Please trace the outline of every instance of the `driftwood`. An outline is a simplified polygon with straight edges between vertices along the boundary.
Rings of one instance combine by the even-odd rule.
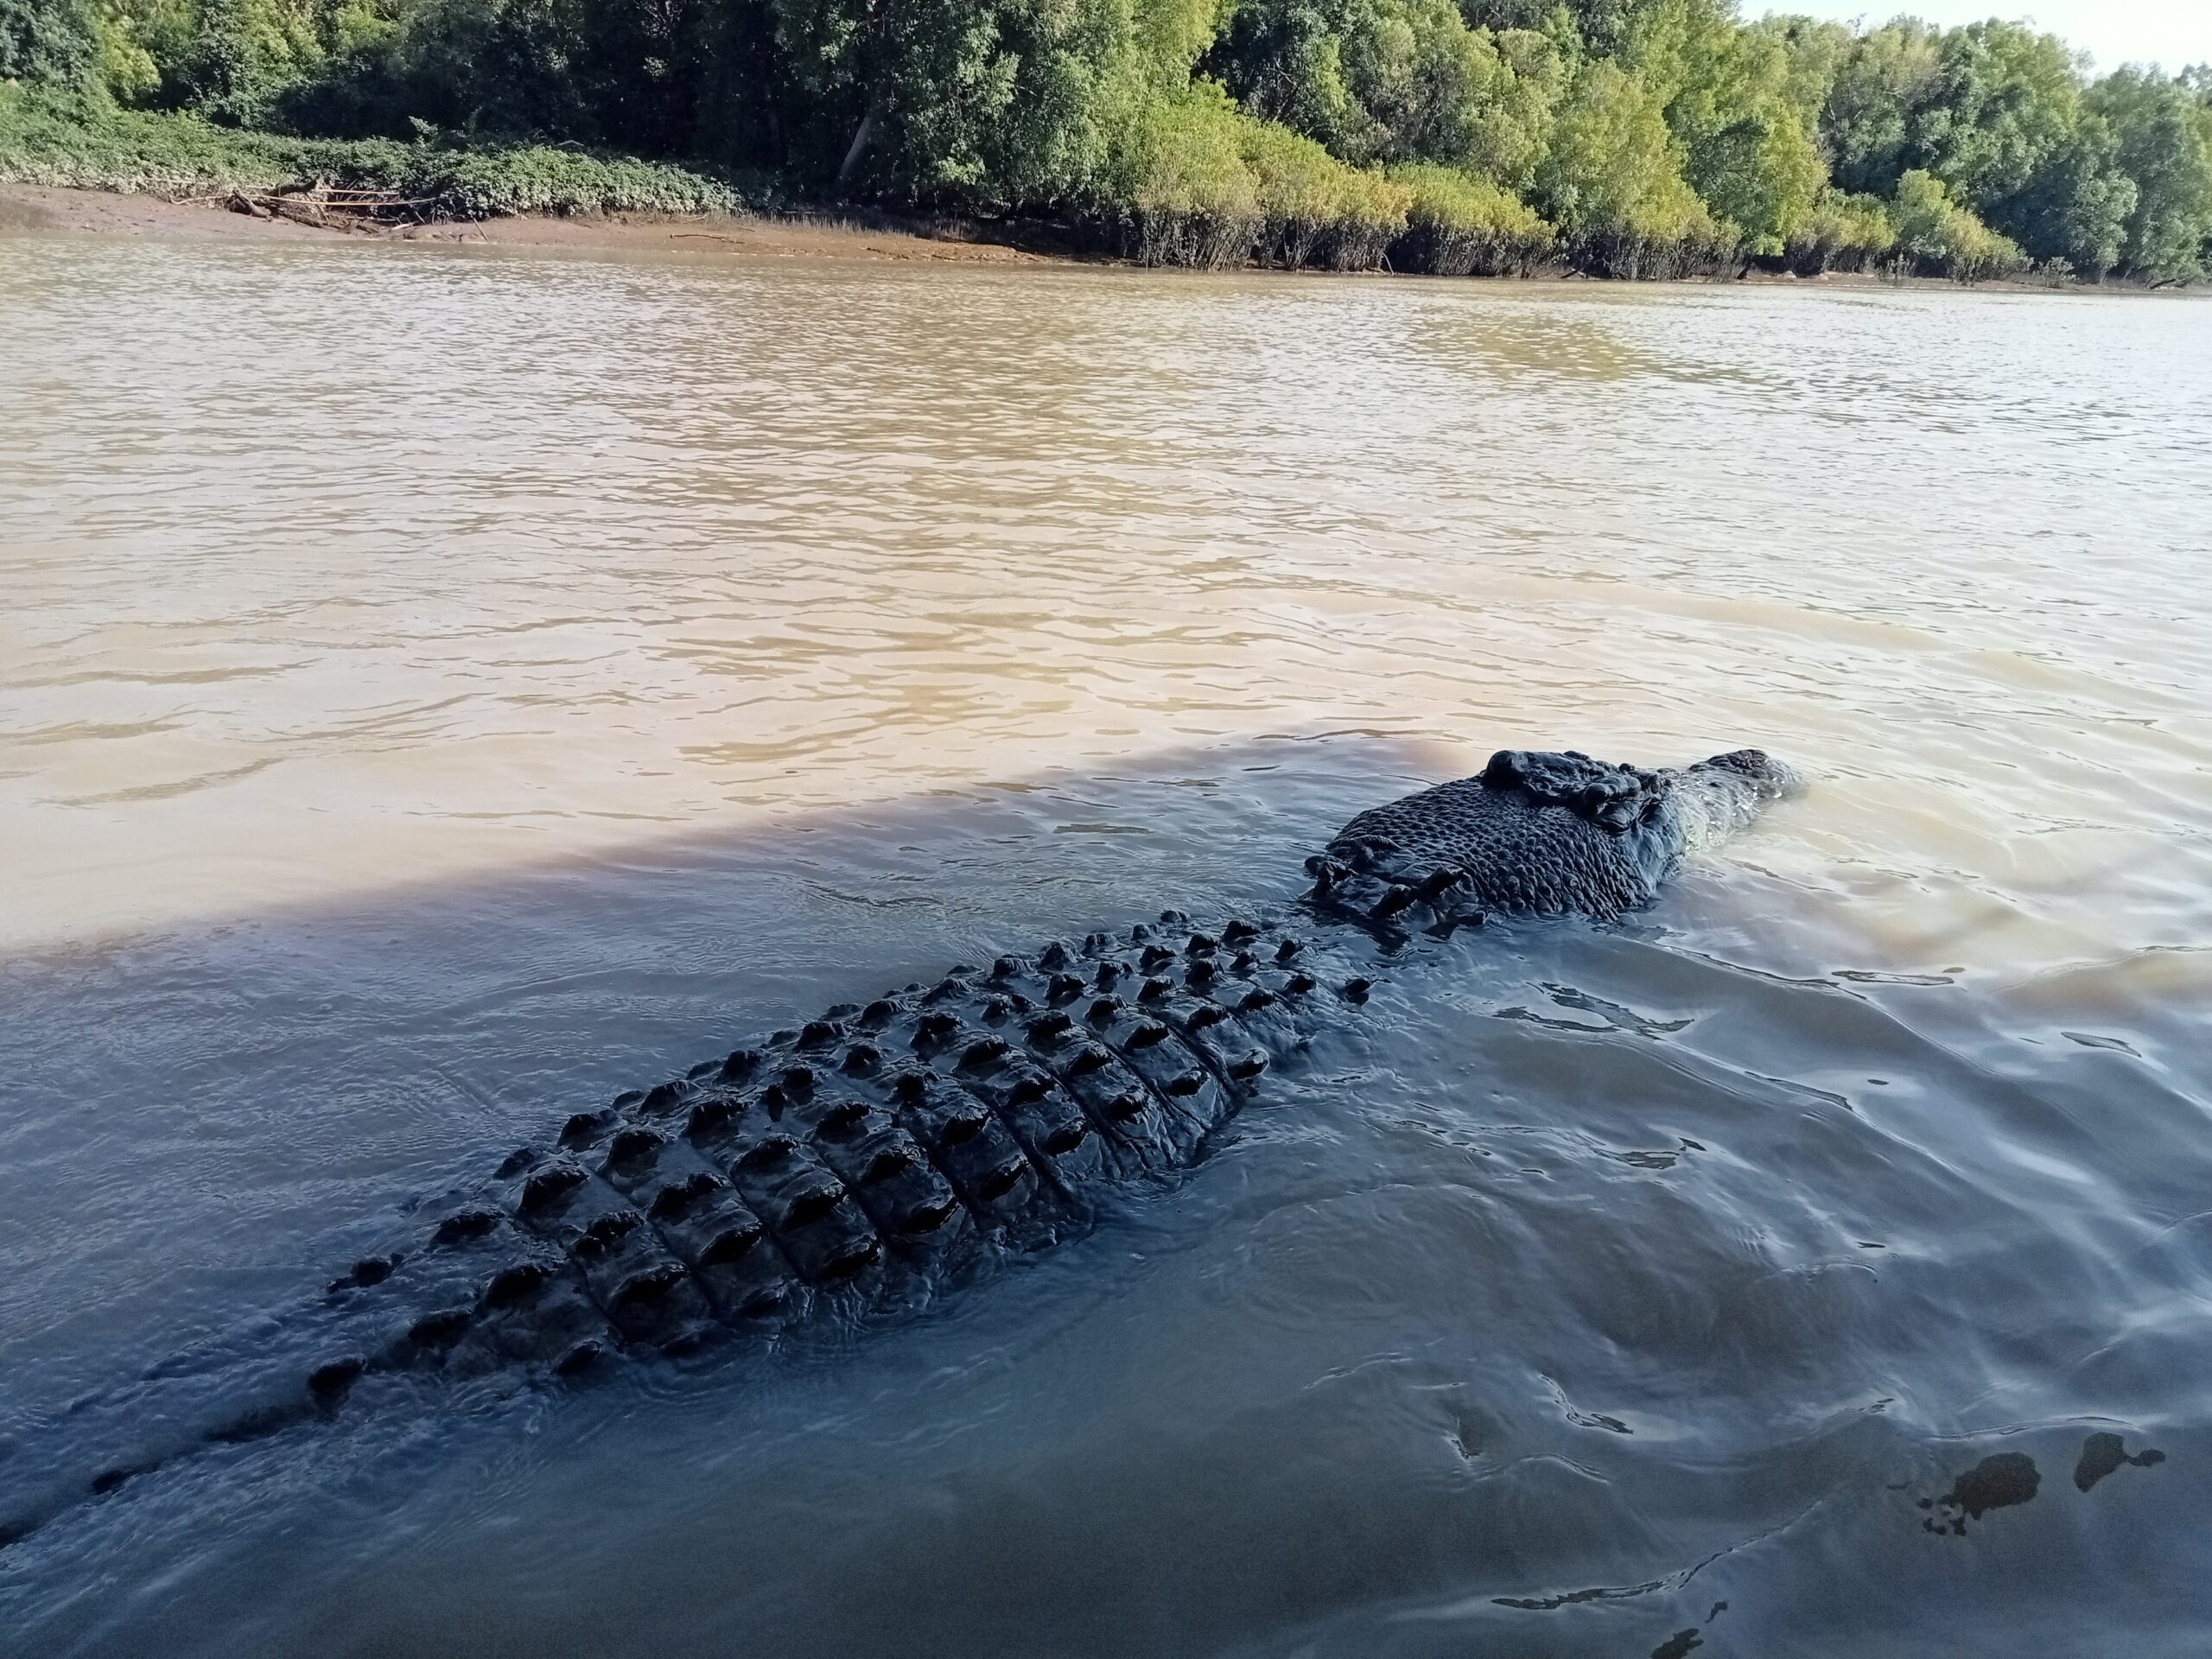
[[[219,200],[233,211],[262,219],[280,218],[315,226],[351,229],[368,225],[421,223],[434,216],[437,205],[436,198],[411,198],[395,189],[345,188],[317,184],[282,186],[273,189],[235,187]]]

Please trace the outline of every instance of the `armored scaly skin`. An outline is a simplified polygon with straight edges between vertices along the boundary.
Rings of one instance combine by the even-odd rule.
[[[993,1251],[1033,1249],[1088,1226],[1096,1201],[1114,1188],[1188,1169],[1268,1071],[1369,990],[1353,969],[1374,941],[1480,922],[1488,911],[1612,917],[1651,899],[1685,853],[1743,825],[1795,781],[1758,751],[1741,751],[1678,771],[1647,772],[1567,755],[1500,753],[1478,778],[1449,783],[1357,816],[1312,861],[1305,921],[1356,924],[1319,930],[1242,917],[1203,931],[1174,911],[1117,935],[1097,933],[827,1014],[567,1122],[550,1145],[516,1151],[476,1192],[431,1209],[401,1249],[358,1262],[324,1297],[324,1359],[286,1382],[241,1389],[232,1414],[196,1437],[238,1440],[336,1407],[365,1375],[424,1370],[460,1376],[519,1365],[570,1375],[617,1350],[683,1353],[730,1333],[764,1332],[826,1308],[861,1313],[918,1300]],[[139,1445],[91,1482],[102,1493],[185,1449]],[[41,1516],[0,1519],[0,1544],[22,1535]],[[140,1416],[128,1392],[111,1402],[126,1422]]]

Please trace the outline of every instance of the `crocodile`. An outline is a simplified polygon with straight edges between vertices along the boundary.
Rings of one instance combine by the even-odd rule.
[[[880,1317],[925,1301],[994,1257],[1036,1250],[1090,1228],[1111,1193],[1188,1172],[1273,1068],[1370,995],[1372,973],[1418,937],[1478,925],[1492,915],[1618,918],[1652,900],[1687,855],[1743,827],[1796,784],[1789,768],[1749,748],[1675,769],[1646,770],[1566,753],[1502,751],[1478,773],[1357,815],[1306,865],[1313,886],[1281,915],[1231,915],[1205,927],[1177,911],[849,1004],[569,1117],[545,1142],[517,1148],[484,1181],[423,1206],[397,1247],[353,1261],[315,1300],[315,1346],[240,1371],[213,1422],[139,1409],[128,1389],[106,1403],[137,1442],[89,1480],[102,1495],[202,1442],[245,1439],[340,1409],[368,1377],[424,1371],[457,1378],[509,1370],[566,1379],[626,1355],[683,1356],[736,1338],[767,1338],[804,1319]],[[0,1516],[0,1544],[89,1495],[81,1475],[20,1516]]]

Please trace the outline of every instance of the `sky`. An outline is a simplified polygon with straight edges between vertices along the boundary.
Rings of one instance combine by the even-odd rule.
[[[1861,17],[1874,24],[1904,12],[1946,26],[1998,16],[2014,21],[2024,19],[2094,55],[2100,73],[2130,62],[2159,62],[2171,72],[2193,63],[2212,62],[2212,0],[1745,0],[1741,10],[1748,16],[1769,10],[1848,21]]]

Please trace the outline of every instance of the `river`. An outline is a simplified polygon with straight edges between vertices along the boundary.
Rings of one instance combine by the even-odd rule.
[[[1351,1035],[1278,1077],[1186,1180],[1119,1205],[1097,1230],[908,1321],[690,1365],[625,1364],[587,1387],[487,1389],[218,1447],[138,1478],[1,1551],[0,1650],[30,1655],[1705,1655],[2196,1654],[2212,1611],[2212,310],[2190,300],[1853,288],[1482,283],[69,238],[0,237],[0,1487],[67,1463],[81,1401],[210,1339],[304,1345],[283,1309],[442,1190],[578,1110],[836,1001],[1162,907],[1289,906],[1305,857],[1350,813],[1520,746],[1670,764],[1756,742],[1815,783],[1625,925],[1497,925],[1409,958]]]

